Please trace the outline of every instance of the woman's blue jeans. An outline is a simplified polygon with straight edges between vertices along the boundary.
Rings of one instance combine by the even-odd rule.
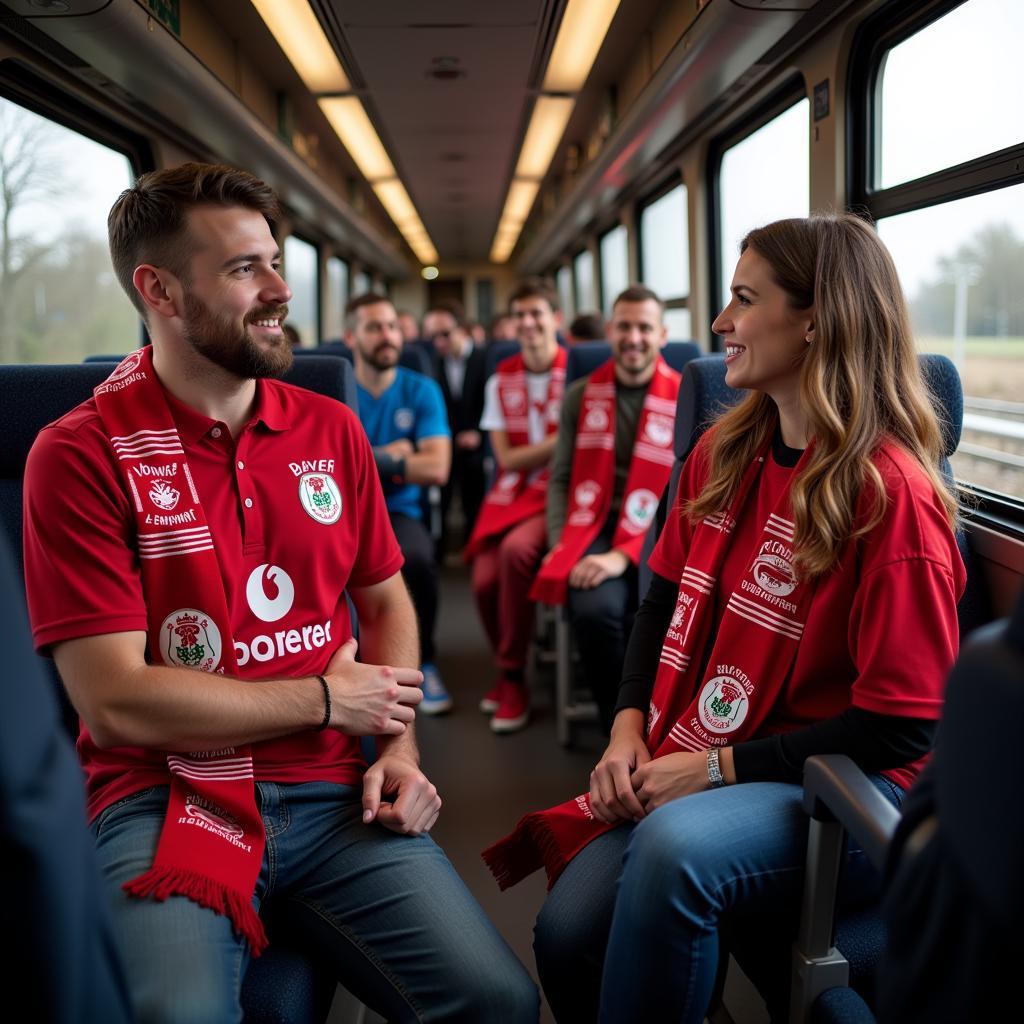
[[[495,930],[444,855],[428,836],[408,837],[362,822],[361,789],[326,783],[287,785],[256,783],[256,792],[266,831],[266,849],[253,901],[257,908],[267,896],[290,900],[290,916],[301,915],[308,923],[308,938],[320,959],[335,963],[338,980],[381,1014],[394,1021],[537,1021],[539,996],[527,972]],[[229,920],[184,898],[175,896],[163,903],[127,897],[120,885],[151,867],[167,804],[166,786],[140,791],[105,809],[93,824],[101,866],[110,885],[114,919],[138,1020],[199,1024],[241,1021],[239,992],[249,957],[247,945],[234,935]]]
[[[789,913],[791,920],[799,904],[807,850],[808,819],[801,806],[802,787],[784,783],[748,783],[691,795],[661,807],[637,825],[627,823],[591,842],[568,866],[553,887],[539,915],[535,931],[537,966],[545,994],[559,1024],[569,1022],[702,1021],[712,996],[718,961],[718,927],[724,916],[736,913]],[[860,851],[851,847],[841,893],[847,905],[872,898],[880,880]],[[903,791],[879,775],[871,780],[889,801],[899,806]],[[793,934],[777,936],[788,945]]]

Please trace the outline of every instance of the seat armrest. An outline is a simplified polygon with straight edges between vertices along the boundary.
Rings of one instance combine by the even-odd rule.
[[[883,870],[888,848],[900,817],[899,812],[880,794],[861,769],[846,755],[830,754],[811,757],[805,762],[803,807],[812,818],[821,821],[838,821],[863,851],[876,869]]]

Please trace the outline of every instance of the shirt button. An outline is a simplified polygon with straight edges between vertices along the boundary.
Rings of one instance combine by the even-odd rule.
[[[244,469],[244,462],[240,459],[237,463],[237,467],[240,471]]]
[[[211,436],[216,439],[220,437],[222,432],[220,428],[215,426],[211,431]]]
[[[253,506],[253,502],[251,498],[246,498],[244,502],[245,507],[251,509]]]

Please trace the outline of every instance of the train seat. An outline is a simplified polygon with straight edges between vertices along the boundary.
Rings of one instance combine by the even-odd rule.
[[[897,827],[897,813],[874,792],[859,769],[848,759],[833,755],[809,759],[805,778],[804,806],[811,819],[806,876],[817,884],[806,884],[800,932],[794,952],[794,1020],[823,1024],[873,1024],[875,1018],[865,997],[846,987],[842,957],[832,939],[836,882],[835,863],[849,833],[888,880],[881,910],[890,941],[878,966],[875,1000],[884,1021],[971,1020],[997,1019],[1012,999],[1012,976],[1024,895],[1019,866],[1024,855],[1024,808],[1015,791],[1024,769],[1022,745],[1004,742],[986,748],[986,758],[977,757],[978,681],[984,679],[986,707],[999,707],[1001,724],[1015,737],[1024,727],[1024,591],[1011,618],[977,630],[965,644],[949,678],[939,739],[931,764],[905,801],[906,827]]]
[[[94,387],[108,377],[114,356],[71,365],[0,365],[0,391],[6,398],[0,405],[0,434],[5,440],[0,457],[0,518],[16,555],[19,573],[23,580],[21,553],[22,525],[22,482],[27,455],[40,429],[91,396]],[[243,983],[242,1000],[246,1024],[320,1024],[326,1017],[337,986],[334,978],[310,962],[288,935],[287,921],[274,916],[268,929],[275,941],[262,957],[252,961]],[[285,380],[337,399],[355,408],[354,376],[350,366],[333,356],[298,361]],[[51,658],[38,658],[60,699],[64,721],[72,736],[77,735],[77,718],[67,699]]]

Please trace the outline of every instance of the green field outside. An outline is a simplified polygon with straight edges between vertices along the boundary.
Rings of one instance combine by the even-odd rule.
[[[1024,337],[1011,337],[971,336],[966,339],[965,349],[967,358],[975,357],[1009,359],[1024,359]],[[953,357],[953,339],[949,337],[929,336],[920,336],[917,340],[918,351],[923,352],[944,354]]]

